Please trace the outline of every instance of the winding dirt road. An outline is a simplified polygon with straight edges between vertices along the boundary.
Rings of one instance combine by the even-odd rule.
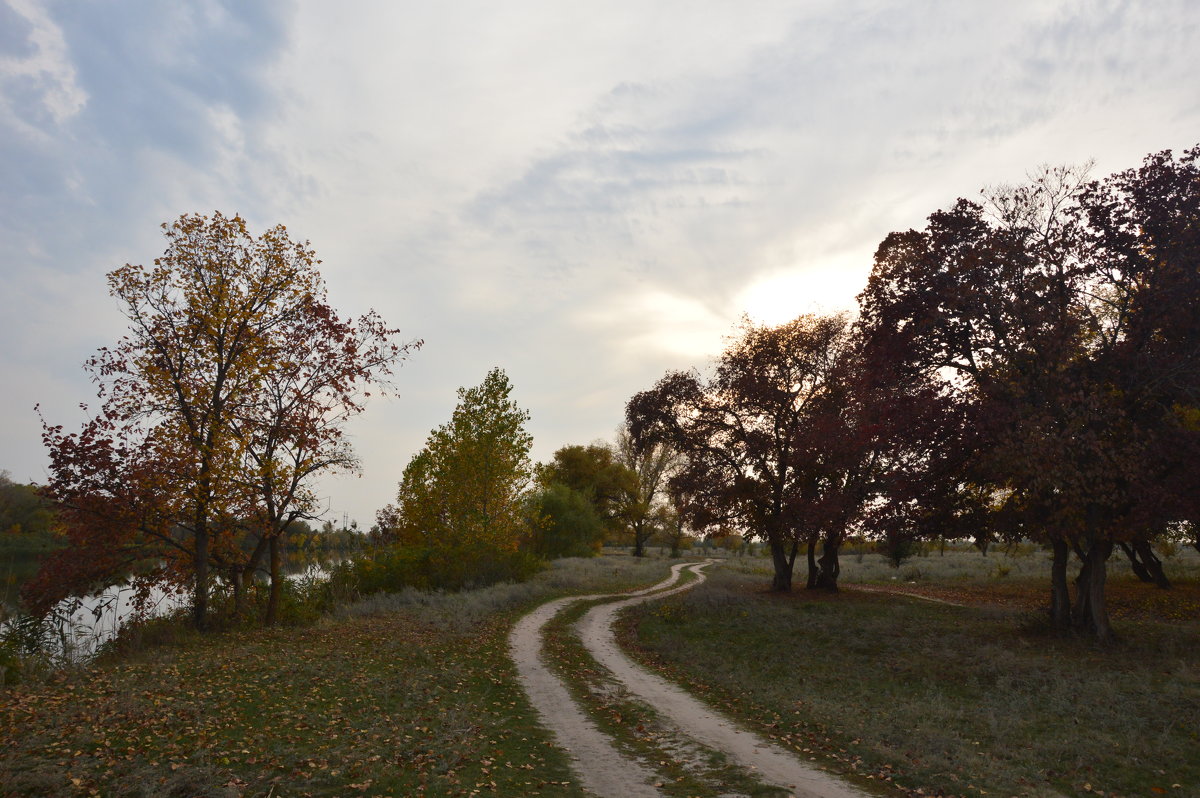
[[[658,778],[652,770],[620,753],[571,698],[564,684],[546,667],[540,655],[542,628],[555,614],[576,601],[612,598],[618,600],[592,608],[578,624],[585,647],[625,688],[700,744],[725,753],[735,762],[756,773],[762,781],[788,789],[798,798],[866,798],[866,794],[800,761],[793,754],[733,724],[673,684],[635,664],[619,650],[612,627],[618,613],[625,607],[690,589],[706,579],[702,570],[709,562],[688,565],[676,564],[667,580],[636,593],[568,597],[546,603],[522,619],[510,634],[510,649],[523,684],[544,725],[552,731],[559,745],[570,752],[573,766],[585,790],[613,798],[638,798],[662,795],[653,785]],[[672,588],[686,566],[698,577],[694,581]]]

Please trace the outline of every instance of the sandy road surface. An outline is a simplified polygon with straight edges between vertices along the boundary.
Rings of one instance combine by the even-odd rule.
[[[698,576],[697,581],[674,589],[617,601],[592,608],[580,621],[580,633],[585,646],[596,660],[608,668],[630,693],[651,706],[687,735],[703,745],[726,753],[733,761],[754,772],[764,782],[788,789],[798,798],[866,798],[866,794],[825,773],[805,764],[792,753],[740,727],[697,700],[678,686],[632,662],[618,647],[612,627],[617,615],[623,608],[645,601],[659,598],[693,587],[705,578],[701,570],[707,562],[690,567]]]
[[[572,699],[566,687],[546,666],[541,656],[542,639],[541,630],[560,610],[577,601],[605,598],[605,595],[585,595],[554,600],[542,605],[524,617],[514,627],[509,637],[510,653],[517,667],[521,681],[543,723],[553,734],[558,745],[569,752],[573,767],[585,789],[598,795],[616,798],[655,798],[661,794],[652,786],[658,779],[653,771],[620,753]],[[651,587],[633,594],[617,594],[621,596],[637,596],[664,589],[678,581],[683,564],[676,564],[667,579]]]
[[[704,580],[703,563],[686,566],[697,575],[697,580],[671,589],[685,564],[676,564],[669,579],[637,593],[610,596],[619,600],[592,608],[579,624],[586,649],[632,693],[701,744],[724,752],[734,761],[757,774],[764,782],[784,787],[800,798],[866,798],[866,794],[804,763],[789,752],[737,726],[699,702],[677,686],[633,663],[618,649],[612,627],[618,612],[625,607],[690,589]],[[543,605],[517,623],[510,636],[510,648],[523,684],[544,724],[553,732],[559,744],[571,753],[572,762],[584,788],[596,794],[616,798],[638,798],[661,795],[652,785],[657,780],[653,771],[621,754],[572,700],[565,686],[546,668],[540,656],[542,627],[562,608],[576,601],[610,597],[595,595],[559,599]]]

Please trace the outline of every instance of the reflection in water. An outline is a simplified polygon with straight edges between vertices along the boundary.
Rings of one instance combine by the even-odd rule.
[[[126,581],[107,588],[95,595],[64,600],[50,613],[49,632],[42,639],[53,659],[76,663],[90,659],[103,644],[115,638],[123,625],[133,618],[137,610],[134,588]],[[11,626],[16,610],[20,586],[37,572],[39,558],[22,557],[0,561],[0,576],[4,581],[0,591],[0,637]],[[291,580],[318,582],[328,579],[333,568],[346,558],[338,553],[289,552],[284,564],[285,577]],[[155,587],[143,609],[143,617],[154,618],[191,606],[191,593],[168,591]],[[261,573],[257,581],[266,585],[267,576]]]

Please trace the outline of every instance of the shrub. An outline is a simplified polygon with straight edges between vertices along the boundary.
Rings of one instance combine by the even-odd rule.
[[[335,568],[329,583],[330,600],[382,593],[399,593],[406,589],[459,591],[504,582],[526,581],[544,566],[544,561],[526,551],[510,551],[477,545],[470,547],[440,548],[408,546],[391,546],[379,549]]]
[[[20,681],[22,663],[15,646],[7,642],[0,642],[0,687],[16,684]]]
[[[918,553],[919,545],[915,540],[905,537],[887,539],[884,548],[884,553],[892,567],[897,569],[907,560]]]
[[[560,484],[552,484],[533,498],[533,514],[538,521],[532,525],[531,549],[537,554],[548,559],[594,556],[598,551],[605,536],[605,527],[593,504],[580,492]]]

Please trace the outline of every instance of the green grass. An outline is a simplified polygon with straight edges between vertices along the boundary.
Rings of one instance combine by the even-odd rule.
[[[1200,662],[1200,618],[1128,621],[1119,625],[1123,643],[1114,649],[1098,650],[1085,640],[1053,638],[1025,609],[993,605],[956,607],[850,590],[834,596],[800,590],[789,596],[767,595],[761,566],[745,559],[714,570],[709,581],[689,593],[635,609],[627,616],[626,635],[643,659],[748,724],[804,754],[902,788],[908,794],[979,795],[1200,795]],[[935,584],[959,596],[993,578],[1044,599],[1041,581],[1013,582],[1011,575]],[[1150,586],[1122,584],[1122,590],[1154,597],[1165,593]],[[1183,585],[1179,597],[1188,601],[1196,588]]]
[[[47,683],[19,685],[0,693],[0,795],[207,796],[238,795],[520,795],[579,796],[564,755],[536,725],[507,654],[507,634],[516,615],[537,601],[571,592],[624,589],[656,582],[668,572],[666,563],[613,557],[561,562],[526,585],[500,585],[473,593],[409,595],[371,601],[307,628],[233,631],[204,637],[184,632],[143,652],[61,673]]]

